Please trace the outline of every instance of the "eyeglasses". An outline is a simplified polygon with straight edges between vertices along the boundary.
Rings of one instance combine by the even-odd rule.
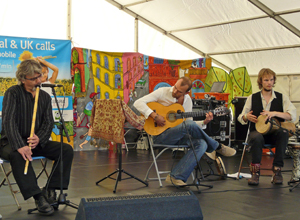
[[[39,74],[37,77],[29,78],[23,77],[27,80],[34,81],[43,76],[41,75],[43,74]]]

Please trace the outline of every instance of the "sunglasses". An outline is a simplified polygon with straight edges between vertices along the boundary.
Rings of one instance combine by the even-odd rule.
[[[34,81],[43,76],[41,75],[43,74],[39,74],[37,77],[29,78],[27,78],[25,77],[26,80]]]

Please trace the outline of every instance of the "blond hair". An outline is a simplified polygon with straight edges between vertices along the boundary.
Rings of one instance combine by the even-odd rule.
[[[259,89],[262,89],[262,80],[264,76],[269,75],[273,76],[274,80],[274,83],[273,88],[276,82],[276,76],[275,72],[268,68],[264,68],[260,70],[258,76],[257,82]]]

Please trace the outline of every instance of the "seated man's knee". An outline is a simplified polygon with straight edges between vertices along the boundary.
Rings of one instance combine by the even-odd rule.
[[[21,154],[17,151],[11,151],[9,155],[9,161],[11,162],[15,160],[18,161],[22,159],[23,160],[24,160]]]
[[[284,138],[287,139],[289,138],[289,132],[285,130],[281,129],[280,129],[277,134],[280,138]]]
[[[74,151],[71,145],[67,144],[64,144],[64,154],[68,155],[69,157],[73,157]]]
[[[256,132],[251,132],[249,138],[250,142],[253,143],[264,143],[264,138],[262,134],[258,132],[254,131]]]
[[[187,127],[193,127],[198,125],[194,122],[195,121],[190,120],[187,120],[184,122]],[[183,124],[183,126],[184,126],[184,125]]]
[[[197,140],[197,146],[202,149],[206,151],[208,147],[207,142],[205,140],[201,139],[197,139],[196,142]]]

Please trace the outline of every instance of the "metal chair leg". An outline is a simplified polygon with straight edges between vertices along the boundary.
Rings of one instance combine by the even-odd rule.
[[[2,171],[4,175],[4,176],[5,180],[3,181],[2,181],[1,185],[2,184],[0,187],[3,185],[4,185],[4,183],[6,179],[7,183],[8,187],[9,185],[10,191],[13,197],[18,208],[18,210],[21,210],[21,207],[16,196],[16,193],[20,192],[18,191],[14,191],[12,187],[12,184],[11,184],[9,179],[8,176],[11,172],[12,171],[7,172],[9,173],[7,176],[7,174],[4,167],[2,163],[0,164],[1,166]]]
[[[4,175],[4,177],[0,184],[0,188],[2,186],[8,186],[13,197],[18,208],[18,210],[21,210],[21,207],[16,196],[17,193],[19,193],[19,190],[13,190],[12,184],[13,185],[17,183],[14,183],[10,182],[9,177],[9,176],[12,172],[11,170],[7,172],[6,171],[3,165],[4,161],[1,161],[0,166],[2,171]],[[36,177],[38,179],[45,171],[45,173],[48,179],[49,177],[49,175],[46,169],[47,162],[47,159],[43,157],[38,157],[35,159],[40,159],[42,165],[42,169],[38,174]],[[45,159],[46,160],[44,163],[43,159]],[[5,161],[5,162],[9,163],[6,161]]]

